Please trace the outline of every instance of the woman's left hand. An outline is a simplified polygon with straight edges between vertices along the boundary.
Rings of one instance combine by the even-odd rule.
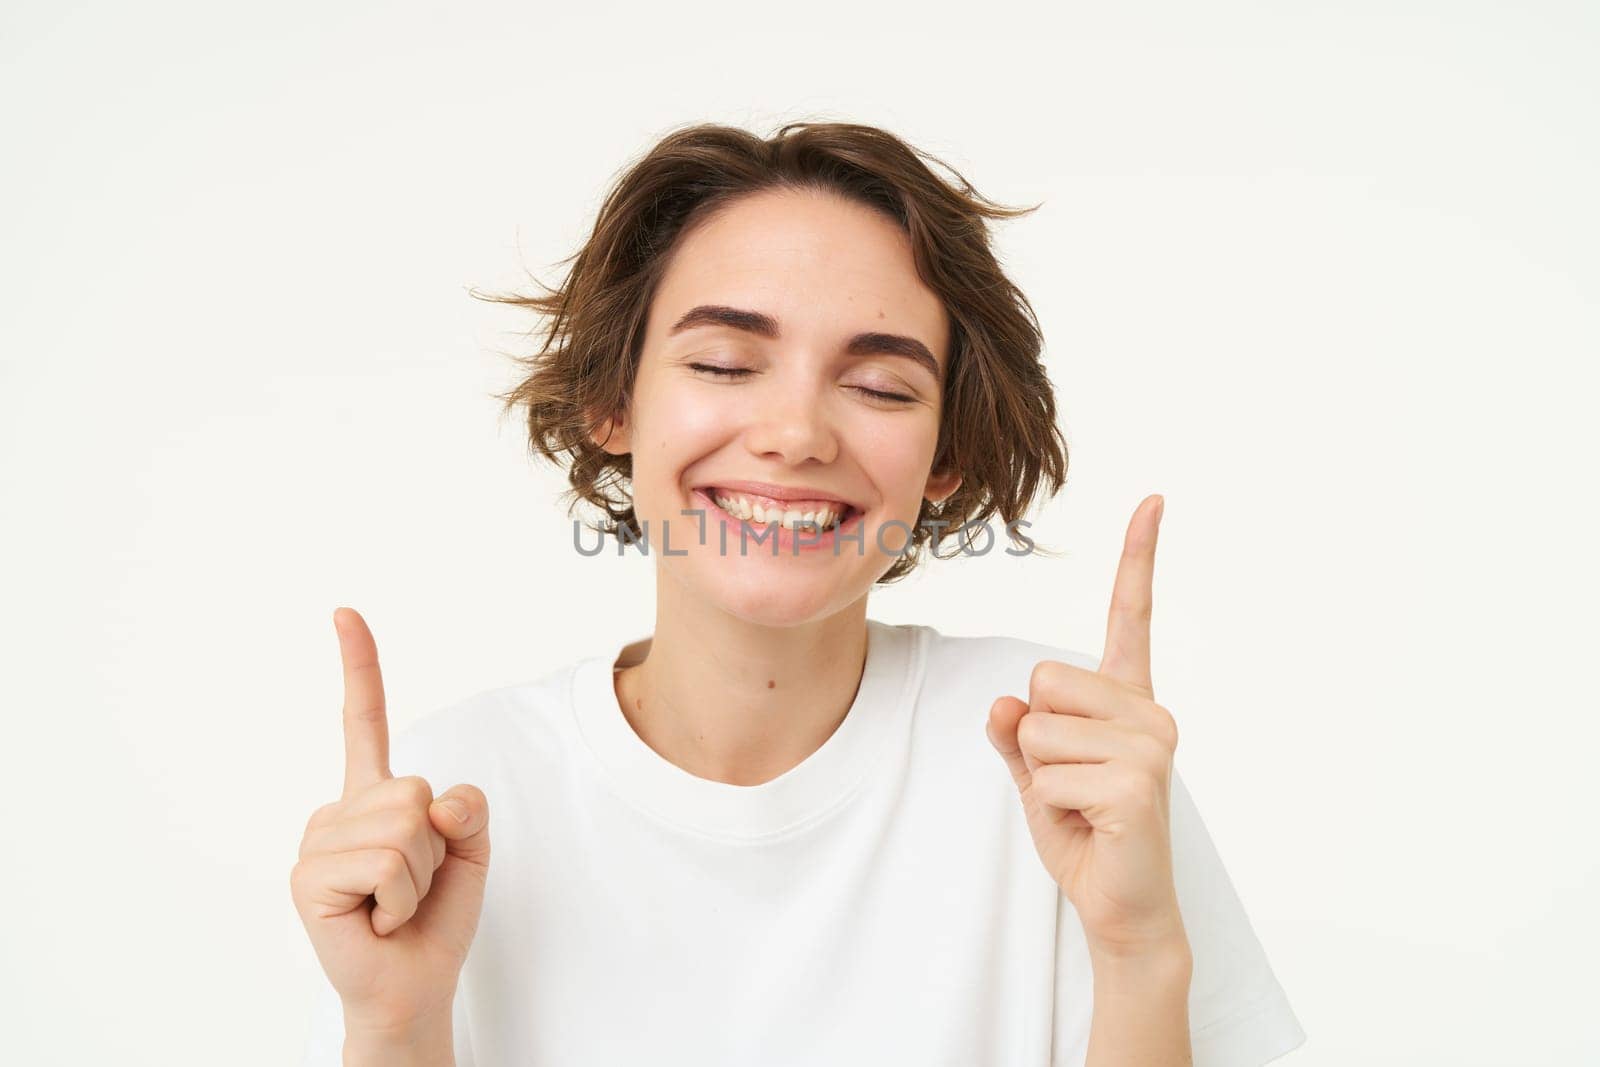
[[[1186,943],[1173,878],[1169,815],[1172,763],[1178,735],[1172,715],[1154,700],[1150,671],[1150,625],[1155,547],[1164,500],[1151,495],[1136,509],[1128,530],[1112,596],[1104,654],[1097,672],[1054,661],[1042,661],[1032,671],[1027,702],[1005,695],[992,705],[986,729],[991,743],[1004,758],[1018,788],[1036,848],[1046,868],[1075,907],[1092,951],[1130,957]]]

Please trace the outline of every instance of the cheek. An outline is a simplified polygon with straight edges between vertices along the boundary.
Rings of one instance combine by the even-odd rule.
[[[862,428],[857,440],[856,452],[873,481],[889,502],[899,510],[917,511],[929,472],[936,444],[937,424],[931,419],[914,420],[878,418]]]
[[[677,387],[665,382],[642,379],[637,385],[634,398],[635,435],[632,443],[635,491],[657,485],[670,486],[687,467],[703,458],[726,440],[735,424],[736,411],[714,391]]]

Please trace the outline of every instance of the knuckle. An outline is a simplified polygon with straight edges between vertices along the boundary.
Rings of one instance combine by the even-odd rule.
[[[306,827],[307,832],[324,827],[334,821],[341,806],[340,802],[334,801],[320,806],[313,811],[307,820]]]
[[[419,900],[427,895],[430,889],[435,869],[430,863],[422,863],[418,868],[413,880],[416,895]]]
[[[1058,747],[1070,743],[1075,723],[1071,717],[1059,715],[1051,712],[1030,712],[1019,722],[1018,735],[1019,747],[1025,747],[1029,753],[1036,756],[1050,749],[1053,743]],[[1024,726],[1026,726],[1026,739],[1024,739]]]
[[[384,849],[378,861],[380,879],[386,882],[399,880],[403,876],[409,881],[409,866],[403,854],[396,849]]]
[[[1055,668],[1060,665],[1054,661],[1044,660],[1036,663],[1032,669],[1029,680],[1029,687],[1031,692],[1043,686],[1049,685],[1056,672]]]
[[[1030,712],[1023,715],[1019,721],[1017,729],[1018,745],[1031,751],[1037,748],[1039,739],[1038,732],[1042,724],[1035,713]]]
[[[1073,666],[1059,661],[1045,660],[1037,662],[1030,673],[1029,686],[1029,701],[1030,705],[1047,701],[1041,699],[1051,697],[1062,698]]]
[[[416,806],[425,807],[433,801],[433,792],[427,780],[417,775],[409,775],[395,779],[395,787],[407,801]]]
[[[1179,731],[1175,717],[1164,707],[1158,704],[1156,708],[1158,713],[1157,718],[1157,735],[1169,752],[1176,749],[1179,738]]]
[[[308,896],[311,887],[310,882],[312,876],[308,865],[302,861],[294,864],[290,869],[289,878],[291,893],[294,899],[299,900]]]

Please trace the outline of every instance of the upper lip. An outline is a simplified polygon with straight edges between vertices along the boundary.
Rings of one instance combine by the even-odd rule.
[[[864,510],[857,504],[833,491],[804,486],[788,486],[749,480],[727,480],[704,483],[699,488],[706,489],[719,489],[765,497],[781,501],[815,500],[835,502],[857,510]]]

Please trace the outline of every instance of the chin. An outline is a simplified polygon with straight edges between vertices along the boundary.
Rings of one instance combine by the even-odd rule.
[[[774,573],[778,568],[753,568],[742,574],[731,574],[724,571],[708,574],[706,568],[696,567],[684,576],[706,599],[728,614],[755,625],[776,628],[798,626],[829,617],[853,602],[864,592],[854,594],[840,587],[837,576],[799,569],[790,574]],[[726,562],[721,559],[706,561],[715,564]]]

